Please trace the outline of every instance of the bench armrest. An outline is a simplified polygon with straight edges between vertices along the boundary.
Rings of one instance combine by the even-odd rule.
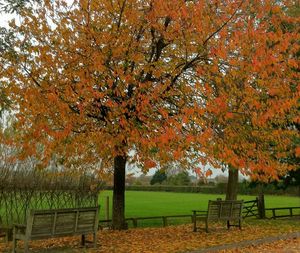
[[[13,232],[15,235],[18,234],[23,234],[23,236],[26,232],[26,225],[22,224],[18,224],[14,223],[13,226]]]
[[[26,228],[26,225],[22,224],[13,223],[13,227],[20,228]]]
[[[207,211],[197,210],[192,210],[193,214],[193,216],[203,217],[207,217],[207,213],[208,215]]]

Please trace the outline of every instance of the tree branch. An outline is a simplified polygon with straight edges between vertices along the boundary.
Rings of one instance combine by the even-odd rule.
[[[205,40],[203,43],[203,46],[205,46],[212,37],[213,37],[223,29],[233,18],[236,14],[238,10],[239,8],[240,10],[240,8],[244,2],[244,0],[242,0],[234,12],[227,21],[222,24],[218,29],[209,36]]]

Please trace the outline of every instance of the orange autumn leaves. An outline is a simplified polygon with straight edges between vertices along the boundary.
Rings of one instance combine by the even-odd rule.
[[[118,154],[132,154],[128,160],[147,168],[175,160],[188,167],[198,162],[209,162],[216,166],[229,163],[247,173],[256,173],[269,178],[285,172],[291,168],[278,162],[278,156],[284,156],[290,149],[290,139],[297,134],[289,126],[296,119],[299,88],[292,90],[291,85],[298,76],[297,63],[293,56],[300,48],[295,42],[299,36],[296,30],[285,28],[299,22],[297,18],[289,17],[275,1],[224,1],[214,0],[200,1],[164,0],[90,1],[79,0],[69,6],[59,1],[43,1],[31,10],[25,10],[21,13],[20,24],[10,24],[15,36],[12,51],[1,54],[1,80],[14,103],[18,121],[16,127],[20,129],[19,142],[26,152],[30,146],[30,154],[35,153],[46,164],[54,154],[59,154],[66,163],[96,164],[101,160],[105,166]],[[283,1],[284,6],[289,8],[293,1]]]
[[[161,253],[174,252],[186,252],[226,244],[237,243],[237,248],[240,247],[238,243],[243,241],[261,239],[271,236],[279,236],[283,234],[299,231],[299,227],[296,222],[292,225],[287,222],[281,221],[279,227],[278,222],[262,221],[259,225],[243,223],[243,229],[231,228],[230,230],[224,229],[224,224],[213,224],[211,233],[206,233],[200,230],[196,233],[192,231],[192,226],[188,224],[176,226],[170,226],[163,228],[145,228],[131,229],[124,231],[120,231],[102,230],[98,232],[97,248],[93,249],[88,247],[84,250],[80,245],[80,237],[70,237],[31,241],[30,246],[33,252],[39,252],[43,249],[49,249],[49,251],[76,252],[97,253],[118,253],[139,252],[148,253],[157,252]],[[263,244],[256,251],[256,247],[241,248],[233,252],[262,252]],[[0,243],[0,252],[9,252],[11,249],[11,244]],[[269,253],[276,249],[270,245],[266,245]],[[274,242],[274,245],[278,245],[278,243]]]

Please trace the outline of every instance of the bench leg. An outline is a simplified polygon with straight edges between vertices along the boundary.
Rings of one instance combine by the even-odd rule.
[[[230,226],[230,222],[231,221],[227,220],[227,229],[229,229],[231,225]]]
[[[196,220],[196,215],[193,215],[192,219],[193,221],[193,232],[196,232],[197,231]]]
[[[206,218],[205,223],[205,228],[207,234],[208,232],[208,220]]]
[[[239,219],[239,228],[241,231],[241,219]]]
[[[12,253],[16,253],[17,243],[17,238],[16,240],[15,236],[13,236],[13,242],[12,249]]]
[[[13,227],[13,241],[12,248],[12,252],[15,253],[17,252],[17,242],[16,233],[16,229],[17,228]]]
[[[97,244],[97,233],[93,233],[93,247],[96,248]]]
[[[28,253],[29,251],[29,240],[25,240],[24,243],[24,253]]]
[[[81,245],[84,246],[85,246],[85,234],[82,234],[81,237]]]

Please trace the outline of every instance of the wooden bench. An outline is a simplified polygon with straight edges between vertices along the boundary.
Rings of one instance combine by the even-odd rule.
[[[208,231],[208,225],[209,221],[227,221],[227,226],[228,230],[231,226],[238,226],[241,230],[242,212],[243,204],[243,200],[235,201],[230,201],[214,200],[216,201],[209,200],[208,204],[208,208],[207,211],[192,210],[193,212],[193,231],[197,232],[197,220],[200,220],[205,221],[205,229],[207,233]],[[238,222],[238,224],[232,224],[229,222]]]
[[[96,235],[98,228],[98,217],[99,207],[91,207],[87,208],[77,208],[63,209],[41,210],[31,210],[27,217],[26,225],[14,224],[13,229],[13,253],[17,252],[17,240],[24,240],[24,252],[27,253],[30,240],[44,239],[48,238],[70,236],[77,235],[81,235],[81,244],[85,246],[85,237],[88,233],[93,235],[93,246],[96,247]]]

